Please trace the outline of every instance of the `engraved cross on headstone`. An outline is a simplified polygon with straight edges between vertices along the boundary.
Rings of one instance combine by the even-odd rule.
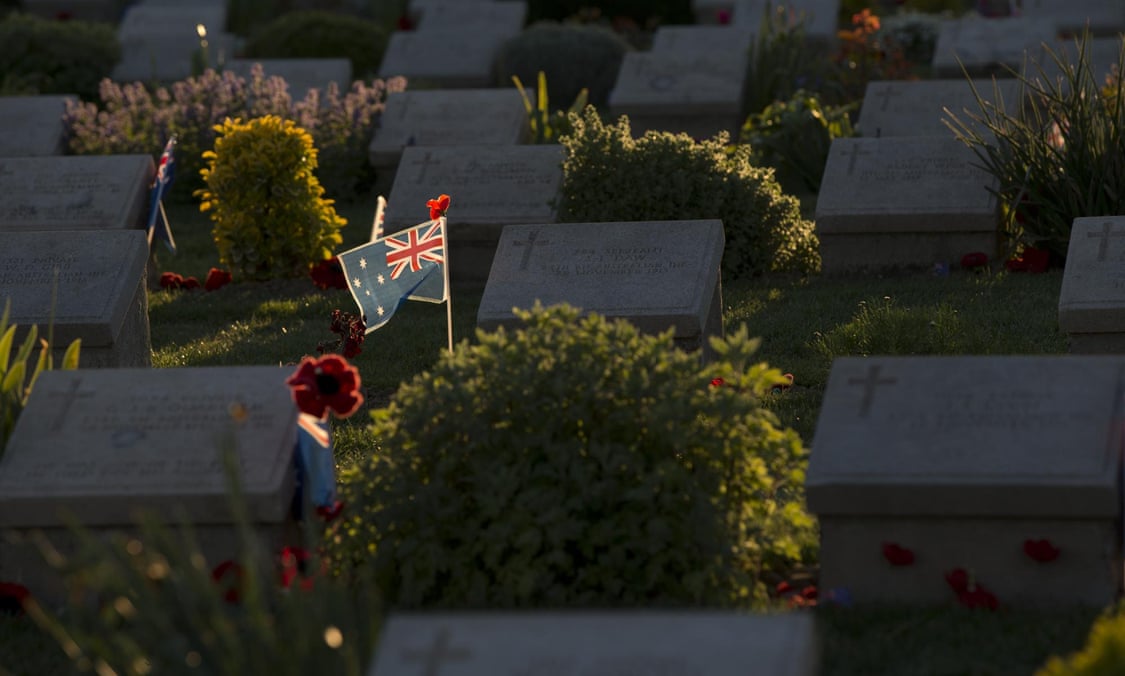
[[[430,648],[416,650],[403,650],[400,655],[404,662],[423,662],[421,676],[439,676],[444,662],[464,661],[471,657],[471,652],[463,648],[451,648],[450,643],[450,630],[446,627],[441,627],[438,631]]]
[[[894,96],[902,95],[900,91],[896,91],[891,85],[887,85],[879,92],[872,92],[872,96],[881,97],[882,99],[882,104],[880,110],[882,112],[886,112],[888,107],[890,98]]]
[[[848,378],[847,385],[864,385],[864,391],[860,407],[859,416],[866,419],[873,401],[876,387],[880,385],[889,385],[897,383],[897,379],[893,378],[879,378],[882,366],[877,364],[869,366],[868,373],[867,378]]]
[[[854,171],[858,155],[866,155],[872,153],[861,150],[860,146],[857,142],[851,146],[850,151],[845,152],[845,156],[849,156],[849,163],[847,173],[848,175],[852,175]]]
[[[1097,261],[1102,262],[1106,260],[1106,256],[1108,252],[1109,239],[1113,237],[1125,237],[1125,231],[1113,231],[1113,222],[1107,221],[1103,223],[1101,232],[1087,233],[1087,238],[1100,238],[1098,249]]]
[[[534,248],[537,244],[541,246],[550,244],[550,240],[539,240],[539,230],[533,230],[528,236],[526,241],[514,241],[513,245],[517,247],[525,246],[519,269],[521,271],[526,271]]]
[[[95,393],[92,391],[80,391],[81,381],[81,377],[76,377],[71,380],[71,384],[65,392],[48,392],[47,396],[53,398],[63,398],[62,404],[59,408],[54,421],[51,427],[51,431],[58,431],[63,425],[70,408],[75,399],[83,399],[92,397]]]
[[[441,165],[440,161],[432,159],[432,155],[431,152],[427,151],[424,156],[421,163],[421,170],[415,180],[416,182],[420,183],[424,181],[428,172],[429,167],[432,165]]]

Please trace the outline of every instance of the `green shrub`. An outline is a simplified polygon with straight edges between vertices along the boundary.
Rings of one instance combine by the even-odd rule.
[[[573,132],[559,140],[567,151],[559,212],[561,221],[577,222],[706,219],[722,219],[726,238],[722,272],[732,278],[774,271],[816,272],[820,267],[819,249],[812,223],[801,219],[797,199],[782,193],[771,170],[753,166],[749,146],[726,147],[727,135],[697,142],[685,134],[649,132],[637,140],[632,137],[627,117],[623,117],[614,125],[605,125],[591,106],[582,116],[570,116]]]
[[[107,24],[79,21],[51,21],[17,13],[9,16],[0,23],[0,86],[9,93],[38,94],[75,94],[84,99],[91,99],[97,96],[100,79],[108,77],[120,57],[120,48],[113,27]]]
[[[560,135],[570,133],[569,115],[580,112],[587,106],[587,90],[581,90],[578,96],[566,111],[558,110],[551,112],[549,94],[545,73],[539,71],[534,105],[527,94],[524,84],[518,76],[511,77],[524,103],[530,132],[529,142],[533,144],[556,143]]]
[[[358,17],[323,11],[309,10],[283,14],[250,37],[245,46],[245,55],[249,58],[347,58],[351,61],[353,79],[368,79],[376,74],[387,44],[387,32],[377,23]]]
[[[510,40],[501,48],[496,61],[497,85],[506,86],[514,76],[525,82],[534,82],[539,71],[546,74],[550,99],[562,102],[573,102],[585,88],[588,92],[588,101],[599,108],[606,105],[625,54],[631,48],[628,42],[610,30],[597,25],[565,24],[542,22],[529,27]]]
[[[782,378],[778,371],[750,360],[758,345],[743,328],[727,339],[712,342],[720,358],[702,368],[696,356],[674,349],[670,330],[660,336],[642,336],[631,324],[560,307],[517,312],[527,325],[516,332],[477,333],[479,345],[464,344],[429,371],[400,387],[389,407],[373,412],[373,432],[381,448],[342,477],[342,496],[352,517],[338,530],[334,559],[347,570],[373,570],[389,604],[397,607],[490,608],[748,605],[766,600],[762,576],[797,558],[811,539],[811,520],[800,504],[805,453],[795,432],[778,429],[775,416],[761,407],[761,397]],[[723,378],[729,386],[709,386],[713,378]]]
[[[236,276],[252,279],[303,276],[313,263],[330,257],[335,247],[343,241],[338,231],[347,222],[336,214],[331,201],[323,198],[323,190],[314,174],[317,167],[317,152],[310,135],[291,121],[268,115],[245,122],[227,119],[219,128],[213,151],[202,153],[209,165],[200,171],[206,187],[197,191],[201,211],[209,211],[214,224],[213,234],[221,263],[230,267]]]
[[[1090,631],[1086,644],[1082,649],[1066,658],[1054,656],[1037,672],[1035,676],[1116,676],[1125,672],[1125,615],[1119,610],[1107,613],[1095,621]]]

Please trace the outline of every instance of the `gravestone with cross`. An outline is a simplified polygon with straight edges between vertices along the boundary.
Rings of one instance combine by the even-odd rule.
[[[454,285],[480,288],[486,279],[503,225],[518,223],[549,223],[555,220],[554,202],[561,184],[563,151],[558,145],[522,145],[518,146],[465,146],[405,147],[388,200],[384,228],[389,235],[428,218],[426,202],[444,193],[452,196],[448,217],[449,262],[451,281]]]
[[[391,34],[379,71],[379,78],[405,76],[410,82],[412,88],[423,82],[428,88],[485,88],[493,85],[493,63],[504,42],[518,34],[519,30],[499,25],[479,24],[472,30],[466,30],[462,27],[442,27],[411,31],[397,31]]]
[[[62,155],[65,149],[64,139],[66,134],[63,118],[68,103],[77,103],[77,97],[60,95],[44,95],[40,96],[0,96],[0,157],[21,157]]]
[[[995,81],[980,79],[969,82],[963,78],[954,80],[898,81],[873,81],[868,84],[856,126],[861,136],[870,137],[929,136],[953,137],[953,131],[945,124],[951,113],[964,122],[969,122],[968,113],[980,115],[981,110],[977,100],[978,94],[987,105],[995,106],[1002,102],[1004,112],[1014,113],[1018,107],[1018,82],[1013,79]]]
[[[0,460],[0,528],[22,531],[40,528],[64,553],[76,544],[66,526],[70,518],[101,536],[120,529],[129,533],[141,513],[156,515],[169,524],[186,520],[192,526],[210,566],[239,554],[237,530],[228,499],[228,478],[224,469],[224,453],[233,453],[249,518],[270,553],[277,549],[288,523],[294,488],[293,460],[297,411],[285,381],[293,369],[253,366],[243,367],[156,369],[110,369],[45,372],[39,377]],[[59,598],[56,578],[45,568],[34,546],[0,540],[0,579],[25,583],[37,597]]]
[[[998,249],[998,217],[995,199],[987,188],[996,181],[977,164],[973,151],[952,137],[903,137],[895,138],[838,138],[832,142],[816,206],[816,228],[820,241],[823,271],[830,273],[900,267],[925,267],[959,261],[964,254],[979,251],[994,256]]]
[[[80,367],[107,367],[150,366],[151,360],[145,269],[149,249],[145,233],[139,230],[93,230],[49,232],[0,232],[0,312],[7,300],[11,302],[10,321],[18,326],[17,341],[21,340],[31,325],[37,325],[40,337],[45,335],[52,321],[56,364],[60,361],[66,346],[75,339],[81,339]]]
[[[736,134],[743,121],[742,104],[748,61],[748,55],[734,56],[721,51],[675,51],[627,52],[609,99],[611,117],[628,115],[634,136],[649,130],[687,133],[694,138],[709,138],[722,130]]]
[[[751,672],[778,676],[810,676],[817,673],[818,651],[812,616],[796,613],[765,615],[718,611],[643,611],[512,612],[508,613],[392,613],[387,620],[369,676],[453,676],[548,675],[743,676]]]
[[[945,576],[959,569],[1006,605],[1075,604],[1103,605],[1116,596],[1122,573],[1119,480],[1125,392],[1125,358],[1060,356],[839,358],[833,363],[813,440],[806,483],[808,506],[820,522],[820,594],[861,603],[875,602],[952,604],[959,596]]]
[[[528,132],[527,114],[519,92],[513,88],[496,89],[411,90],[389,94],[378,126],[375,130],[369,148],[370,163],[378,169],[393,169],[398,165],[403,149],[409,146],[428,147],[432,146],[515,145],[526,140]]]
[[[477,315],[478,327],[488,330],[521,325],[512,308],[529,309],[537,302],[547,306],[564,302],[611,319],[625,318],[647,333],[659,333],[673,328],[676,345],[688,350],[702,350],[709,355],[708,336],[722,336],[720,265],[724,244],[724,234],[720,220],[677,221],[519,225],[506,226],[501,236]]]
[[[1073,222],[1058,307],[1059,327],[1068,334],[1070,351],[1076,353],[1125,353],[1125,216],[1078,217]]]
[[[954,78],[962,77],[966,72],[971,76],[988,76],[1009,77],[1012,68],[1018,72],[1027,59],[1036,60],[1042,57],[1042,44],[1052,44],[1058,36],[1058,26],[1054,19],[1021,16],[990,19],[971,17],[945,20],[941,23],[932,61],[933,72],[937,77]]]

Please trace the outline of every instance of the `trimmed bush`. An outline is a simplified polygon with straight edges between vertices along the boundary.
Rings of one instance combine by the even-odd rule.
[[[372,21],[353,16],[323,11],[310,10],[285,13],[250,37],[245,46],[245,55],[249,58],[346,58],[351,59],[353,78],[365,79],[376,75],[387,41],[387,33],[380,25]]]
[[[323,190],[314,174],[317,167],[317,152],[310,135],[291,121],[270,115],[254,119],[246,123],[228,119],[219,127],[214,149],[202,155],[210,163],[200,172],[207,187],[196,192],[201,199],[200,211],[210,211],[214,224],[213,235],[222,264],[230,267],[236,276],[248,279],[303,276],[311,265],[332,256],[334,248],[342,242],[339,231],[347,222],[334,211],[332,200],[323,199]]]
[[[641,138],[633,139],[626,116],[611,125],[604,124],[592,106],[581,116],[570,116],[573,131],[559,140],[566,150],[559,220],[577,222],[706,219],[722,219],[726,238],[722,272],[732,278],[767,272],[815,273],[820,267],[818,242],[811,222],[801,219],[797,199],[782,193],[772,169],[754,167],[749,146],[727,147],[728,138],[724,133],[711,140],[695,141],[685,134],[649,131]]]
[[[725,341],[715,340],[719,361],[701,368],[697,357],[674,349],[671,330],[660,336],[643,336],[631,325],[561,306],[519,312],[526,329],[477,334],[479,345],[462,344],[453,356],[445,355],[432,370],[401,386],[389,407],[372,413],[380,449],[343,476],[341,498],[349,507],[331,546],[335,561],[346,571],[373,571],[390,604],[402,608],[491,608],[677,606],[747,606],[766,601],[763,574],[776,573],[812,542],[810,517],[800,507],[805,452],[795,432],[779,429],[774,415],[761,407],[762,396],[783,379],[778,371],[750,360],[758,345],[743,328]],[[713,378],[722,378],[729,386],[710,385]]]
[[[1035,676],[1114,676],[1125,673],[1125,614],[1118,610],[1108,612],[1095,621],[1091,629],[1085,646],[1080,650],[1065,658],[1057,656],[1053,657],[1037,672]]]
[[[514,75],[526,84],[534,83],[540,71],[546,75],[549,98],[558,105],[568,105],[577,98],[583,89],[588,89],[588,101],[595,106],[605,107],[625,54],[631,48],[629,43],[610,30],[596,25],[566,24],[543,22],[529,27],[507,42],[499,52],[496,64],[498,86],[509,86]]]
[[[108,76],[120,58],[120,49],[113,27],[107,24],[81,21],[51,21],[16,12],[0,22],[0,91],[11,94],[75,94],[86,100],[97,96],[99,81]]]

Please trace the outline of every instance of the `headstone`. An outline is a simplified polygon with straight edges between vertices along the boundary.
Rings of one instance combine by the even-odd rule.
[[[99,156],[73,156],[0,158],[0,232],[19,232],[53,230],[123,229],[143,227],[149,200],[149,190],[155,171],[153,160],[149,155],[103,155]]]
[[[935,77],[961,78],[966,70],[970,76],[1006,75],[1006,68],[1019,70],[1027,59],[1035,60],[1041,58],[1043,44],[1054,44],[1058,34],[1057,26],[1053,20],[1016,17],[989,19],[971,17],[942,21],[936,44],[932,65]]]
[[[196,26],[203,25],[206,31],[209,61],[212,66],[229,58],[235,54],[236,38],[231,34],[223,32],[226,11],[224,6],[211,3],[181,3],[176,5],[142,4],[131,6],[126,12],[118,28],[118,37],[121,47],[121,60],[115,67],[111,76],[115,81],[168,81],[184,79],[192,74],[193,59],[200,49],[200,39]]]
[[[553,225],[512,225],[504,227],[478,311],[477,326],[490,331],[500,326],[517,327],[522,323],[513,313],[513,308],[530,309],[537,301],[547,306],[564,302],[611,319],[626,318],[643,332],[655,334],[673,328],[677,345],[687,350],[707,349],[708,336],[723,336],[720,266],[724,248],[724,235],[721,220],[597,223],[568,223]]]
[[[434,28],[423,31],[397,31],[392,33],[379,69],[379,78],[405,76],[414,88],[423,84],[432,88],[480,88],[493,86],[493,65],[497,54],[504,43],[519,31],[499,30],[493,27],[483,26],[471,31],[466,31],[459,28]]]
[[[257,63],[262,64],[264,77],[279,76],[286,81],[291,99],[295,101],[303,100],[311,89],[320,89],[322,102],[329,83],[335,83],[341,96],[350,90],[352,81],[350,60],[346,58],[332,59],[232,59],[225,62],[224,69],[232,71],[245,78],[249,79],[253,65]]]
[[[1035,19],[1047,19],[1055,22],[1061,31],[1075,35],[1079,35],[1088,28],[1091,35],[1114,36],[1125,29],[1125,4],[1106,0],[1020,0],[1020,11],[1023,16]]]
[[[1076,353],[1125,353],[1125,246],[1125,216],[1077,217],[1073,222],[1058,307],[1059,327],[1069,335],[1070,351]]]
[[[61,95],[43,95],[39,96],[0,96],[0,157],[50,156],[63,154],[66,129],[62,119],[68,102],[77,102],[77,97]]]
[[[776,12],[784,18],[783,24],[790,27],[802,24],[806,37],[812,45],[824,46],[836,43],[840,0],[735,0],[733,19],[733,25],[751,27],[754,33],[758,32],[767,11]]]
[[[706,25],[727,25],[733,20],[734,0],[692,0],[692,10],[697,24]]]
[[[878,602],[951,604],[959,598],[946,576],[959,568],[1005,605],[1084,604],[1103,606],[1116,598],[1122,574],[1120,512],[1122,393],[1125,389],[1125,360],[1112,357],[1031,356],[837,358],[832,367],[812,446],[806,484],[808,506],[820,522],[820,597],[848,598],[857,603]],[[1057,558],[1032,556],[1037,550],[1058,549]]]
[[[22,0],[22,9],[29,14],[48,19],[89,21],[98,22],[115,22],[120,16],[122,4],[121,0]]]
[[[811,615],[800,613],[757,615],[718,611],[676,611],[588,611],[554,612],[390,614],[383,631],[370,676],[495,676],[501,674],[568,676],[642,675],[647,676],[744,676],[748,674],[769,674],[773,676],[810,676],[817,673],[818,648]]]
[[[423,221],[429,216],[425,203],[443,193],[451,196],[448,231],[450,276],[454,284],[479,287],[487,280],[497,242],[504,225],[520,223],[549,223],[555,220],[554,202],[561,184],[564,149],[553,145],[405,148],[388,201],[384,228],[389,235]]]
[[[513,88],[492,89],[426,90],[410,90],[388,94],[383,112],[369,148],[369,160],[374,167],[387,169],[397,166],[403,150],[407,146],[430,147],[434,146],[515,145],[525,140],[528,133],[527,113],[519,92]]]
[[[712,53],[717,52],[733,59],[741,55],[748,55],[751,44],[756,35],[746,26],[693,26],[671,25],[658,27],[654,35],[651,51],[656,52],[689,53]]]
[[[33,323],[44,337],[52,320],[56,363],[60,361],[66,346],[77,337],[81,339],[80,367],[148,367],[151,361],[145,270],[149,249],[145,233],[139,230],[97,231],[0,232],[0,312],[7,299],[12,303],[10,321],[20,327],[18,340]]]
[[[267,366],[227,366],[210,368],[78,370],[46,372],[40,376],[10,438],[0,464],[0,527],[10,530],[41,529],[63,551],[75,545],[66,527],[69,518],[99,534],[114,530],[130,531],[140,513],[155,514],[171,525],[185,519],[192,525],[209,566],[239,555],[237,531],[228,500],[228,481],[222,456],[227,449],[237,454],[241,488],[250,519],[274,552],[288,518],[294,491],[293,461],[297,412],[285,380],[293,370]],[[0,542],[0,577],[54,597],[55,582],[33,546]]]
[[[977,79],[971,82],[963,79],[912,81],[873,81],[868,83],[857,123],[858,132],[865,137],[931,136],[952,138],[955,134],[945,123],[953,113],[962,122],[971,123],[970,115],[981,115],[981,110],[977,96],[994,110],[998,104],[997,91],[1004,111],[1014,115],[1019,105],[1019,83],[1016,79],[994,80]]]
[[[694,52],[627,52],[609,99],[611,117],[628,115],[633,133],[638,136],[649,130],[687,133],[695,138],[709,138],[723,130],[735,136],[743,123],[742,104],[749,58],[736,58],[726,54]]]
[[[463,0],[446,0],[425,3],[418,8],[419,19],[415,30],[426,31],[433,29],[449,29],[474,30],[478,27],[504,31],[514,34],[522,30],[527,14],[527,5],[522,2],[496,2],[482,1],[470,2]]]
[[[988,188],[996,183],[990,174],[976,165],[978,161],[973,151],[955,138],[903,137],[897,138],[837,138],[831,145],[817,202],[815,221],[821,248],[822,268],[826,273],[899,267],[928,266],[957,261],[966,253],[983,252],[993,257],[999,249],[997,203]]]
[[[1065,84],[1066,79],[1063,75],[1062,66],[1076,67],[1079,60],[1078,43],[1073,39],[1062,39],[1050,46],[1055,58],[1045,52],[1036,63],[1030,64],[1026,69],[1026,77],[1037,80],[1045,77],[1052,86]],[[1122,37],[1091,38],[1085,42],[1087,65],[1091,72],[1093,82],[1100,88],[1104,85],[1118,63],[1122,45]],[[1068,90],[1064,85],[1062,91]]]

